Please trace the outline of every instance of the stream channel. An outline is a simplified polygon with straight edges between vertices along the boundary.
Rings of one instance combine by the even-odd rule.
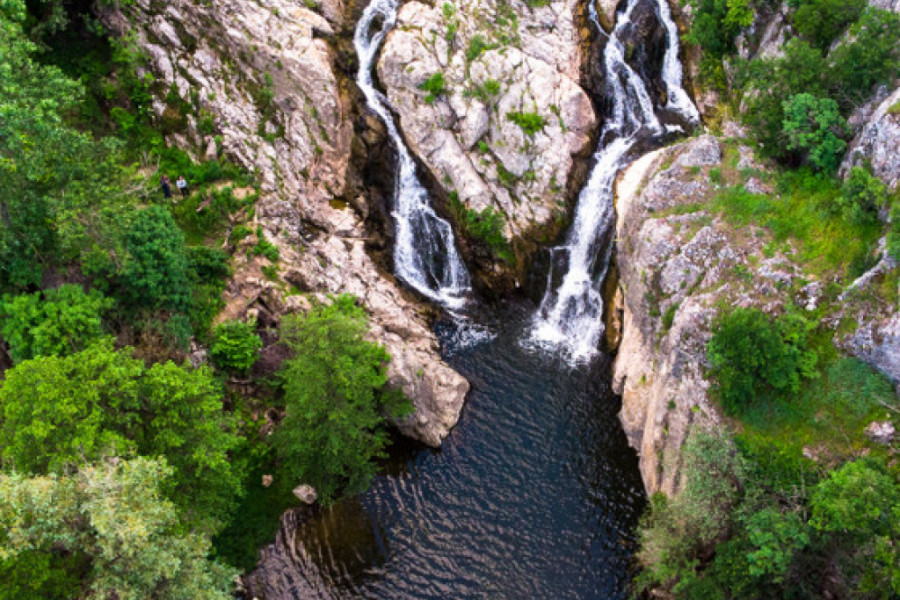
[[[354,42],[361,66],[356,81],[370,108],[384,123],[399,157],[392,211],[398,233],[394,249],[394,273],[408,286],[451,311],[436,325],[443,357],[473,385],[459,423],[438,451],[396,443],[389,461],[368,492],[323,509],[288,514],[274,544],[264,549],[255,577],[265,600],[353,598],[414,599],[612,599],[627,598],[636,523],[646,502],[635,453],[629,446],[617,416],[621,401],[610,391],[610,357],[597,350],[603,330],[601,284],[613,251],[615,214],[613,202],[615,176],[642,151],[697,126],[700,115],[683,88],[677,30],[666,0],[626,0],[620,3],[615,28],[603,32],[593,3],[587,5],[596,33],[606,38],[600,66],[604,77],[606,113],[590,178],[580,194],[572,228],[558,246],[550,250],[550,267],[540,305],[518,300],[476,310],[488,314],[486,327],[474,325],[459,313],[473,302],[469,275],[456,248],[451,226],[436,213],[384,95],[378,90],[371,73],[382,42],[396,21],[399,0],[371,0],[357,25]],[[644,43],[634,19],[651,14],[663,31],[651,53],[660,56],[658,74],[647,75],[653,64],[630,65],[628,49]]]

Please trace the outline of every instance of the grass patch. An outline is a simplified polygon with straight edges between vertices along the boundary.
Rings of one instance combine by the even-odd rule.
[[[513,122],[521,128],[525,134],[532,136],[543,129],[546,124],[546,120],[539,114],[532,112],[510,112],[506,114],[507,120]]]
[[[789,171],[779,175],[776,195],[751,194],[742,187],[731,187],[721,192],[712,202],[712,208],[721,212],[728,222],[737,227],[756,225],[768,229],[777,242],[794,242],[798,252],[797,257],[810,273],[820,276],[835,272],[843,276],[847,274],[852,265],[860,265],[880,235],[882,227],[877,223],[857,224],[844,219],[837,209],[841,190],[840,186],[830,178],[812,175],[809,171]]]
[[[425,102],[429,104],[434,103],[438,98],[447,94],[446,82],[443,73],[437,72],[432,75],[421,84],[419,85],[419,89],[428,92],[427,96],[425,98]]]
[[[897,400],[889,380],[858,359],[831,357],[822,369],[820,377],[808,381],[799,393],[788,399],[776,399],[764,400],[747,407],[741,417],[743,431],[739,437],[746,443],[757,448],[768,444],[776,447],[785,460],[796,461],[802,457],[804,446],[823,449],[830,456],[848,457],[869,445],[863,430],[872,420],[890,418],[881,402],[893,403]]]

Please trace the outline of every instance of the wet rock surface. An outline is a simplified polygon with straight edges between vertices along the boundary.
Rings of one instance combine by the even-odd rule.
[[[567,0],[532,8],[518,1],[466,0],[430,5],[414,1],[401,6],[395,29],[387,37],[376,71],[411,151],[429,172],[459,220],[461,211],[495,211],[503,216],[503,236],[509,241],[550,237],[563,223],[566,211],[566,187],[578,156],[589,154],[596,121],[591,101],[579,84],[581,61],[581,39],[576,24],[577,1]]]

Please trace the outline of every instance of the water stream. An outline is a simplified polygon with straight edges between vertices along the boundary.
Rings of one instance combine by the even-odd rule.
[[[363,13],[355,29],[354,44],[360,63],[356,81],[366,100],[369,108],[375,112],[385,125],[397,153],[398,160],[392,209],[392,215],[396,228],[394,255],[395,274],[418,292],[438,303],[451,309],[459,309],[464,305],[470,288],[470,279],[464,264],[459,255],[450,224],[434,212],[428,194],[418,177],[414,160],[397,128],[385,97],[373,84],[373,70],[382,42],[395,23],[399,0],[372,0]]]
[[[553,250],[553,263],[541,307],[512,301],[494,309],[486,331],[456,316],[437,325],[443,357],[473,384],[460,421],[439,451],[400,442],[368,492],[306,515],[288,514],[275,543],[264,549],[253,592],[266,600],[369,598],[400,599],[627,599],[635,525],[646,501],[635,454],[628,444],[617,417],[621,402],[610,390],[610,358],[596,351],[603,330],[600,288],[614,243],[614,178],[640,148],[699,120],[696,109],[682,87],[676,30],[665,0],[628,0],[603,51],[609,109],[595,156],[596,164],[580,196],[574,222],[564,244]],[[372,82],[372,65],[386,33],[394,25],[398,0],[372,0],[359,22],[354,39],[361,64],[358,81],[371,109],[383,120],[399,156],[393,212],[397,227],[395,258],[396,274],[421,293],[453,310],[465,304],[470,281],[455,247],[449,224],[435,214],[385,99]],[[655,1],[655,15],[667,36],[656,91],[626,59],[626,39],[634,35],[632,16]],[[519,342],[528,337],[553,351],[538,352]],[[601,33],[593,3],[589,14]]]
[[[601,286],[607,271],[614,242],[615,226],[614,185],[617,174],[634,158],[632,150],[638,142],[657,140],[669,131],[680,129],[679,125],[662,125],[649,91],[649,84],[626,61],[625,37],[633,33],[632,13],[644,0],[628,0],[625,11],[619,15],[603,52],[603,68],[607,95],[612,107],[600,136],[594,167],[587,183],[579,195],[574,221],[563,244],[551,250],[551,267],[548,273],[546,289],[529,336],[531,343],[556,349],[576,363],[597,355],[600,338],[604,331]],[[666,89],[666,105],[661,109],[678,117],[689,125],[699,123],[699,113],[682,86],[682,68],[678,58],[678,38],[667,0],[656,0],[657,17],[666,31],[666,46],[660,77]],[[603,32],[594,3],[589,4],[589,17],[599,32]]]

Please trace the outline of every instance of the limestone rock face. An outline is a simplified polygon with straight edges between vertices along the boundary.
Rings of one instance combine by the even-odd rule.
[[[303,296],[285,296],[288,284],[324,299],[327,294],[352,293],[360,299],[371,315],[373,339],[385,345],[392,357],[389,382],[402,388],[413,401],[416,413],[399,425],[404,433],[436,446],[457,421],[469,384],[440,360],[436,339],[418,305],[380,270],[365,250],[366,229],[356,211],[334,207],[328,202],[345,190],[353,133],[351,102],[335,66],[335,57],[327,40],[343,22],[343,6],[340,0],[324,0],[313,10],[291,0],[211,0],[207,2],[137,0],[131,5],[106,10],[104,21],[115,33],[135,35],[137,44],[148,59],[148,68],[156,79],[154,111],[161,120],[178,121],[181,125],[167,140],[199,156],[221,154],[259,175],[261,189],[253,224],[280,252],[280,281],[271,281],[261,272],[267,261],[234,247],[235,274],[226,291],[227,307],[223,318],[237,318],[259,304],[277,314],[306,308]]]
[[[613,389],[623,397],[620,418],[631,445],[639,452],[641,473],[648,493],[662,492],[673,496],[680,487],[680,449],[692,427],[698,422],[716,422],[717,416],[707,397],[708,383],[703,379],[705,344],[709,337],[709,322],[715,313],[710,292],[699,291],[716,286],[724,270],[732,268],[739,258],[726,237],[702,222],[709,219],[705,212],[656,219],[653,215],[704,198],[712,191],[706,179],[687,175],[692,168],[715,166],[721,159],[721,151],[715,138],[703,136],[673,149],[657,151],[644,156],[627,169],[617,185],[617,236],[619,243],[617,257],[624,300],[623,333],[614,366]],[[659,315],[673,311],[670,327],[665,327]],[[661,170],[664,161],[673,159],[670,168]]]
[[[900,128],[900,87],[883,99],[865,120],[850,146],[841,169],[842,174],[846,175],[852,166],[868,162],[871,166],[873,173],[893,189],[897,189],[900,184]]]
[[[399,125],[410,147],[450,197],[455,198],[465,207],[479,212],[492,208],[506,217],[505,236],[511,240],[535,232],[565,215],[565,190],[573,165],[573,156],[589,150],[595,116],[590,100],[578,83],[581,56],[578,31],[575,24],[576,0],[563,0],[532,9],[519,2],[502,3],[491,0],[460,0],[429,5],[416,1],[406,3],[399,12],[397,25],[386,40],[377,68],[379,80],[399,118]],[[443,76],[443,92],[430,94],[421,87],[436,74]],[[538,120],[532,132],[514,122],[516,114],[534,115]]]

